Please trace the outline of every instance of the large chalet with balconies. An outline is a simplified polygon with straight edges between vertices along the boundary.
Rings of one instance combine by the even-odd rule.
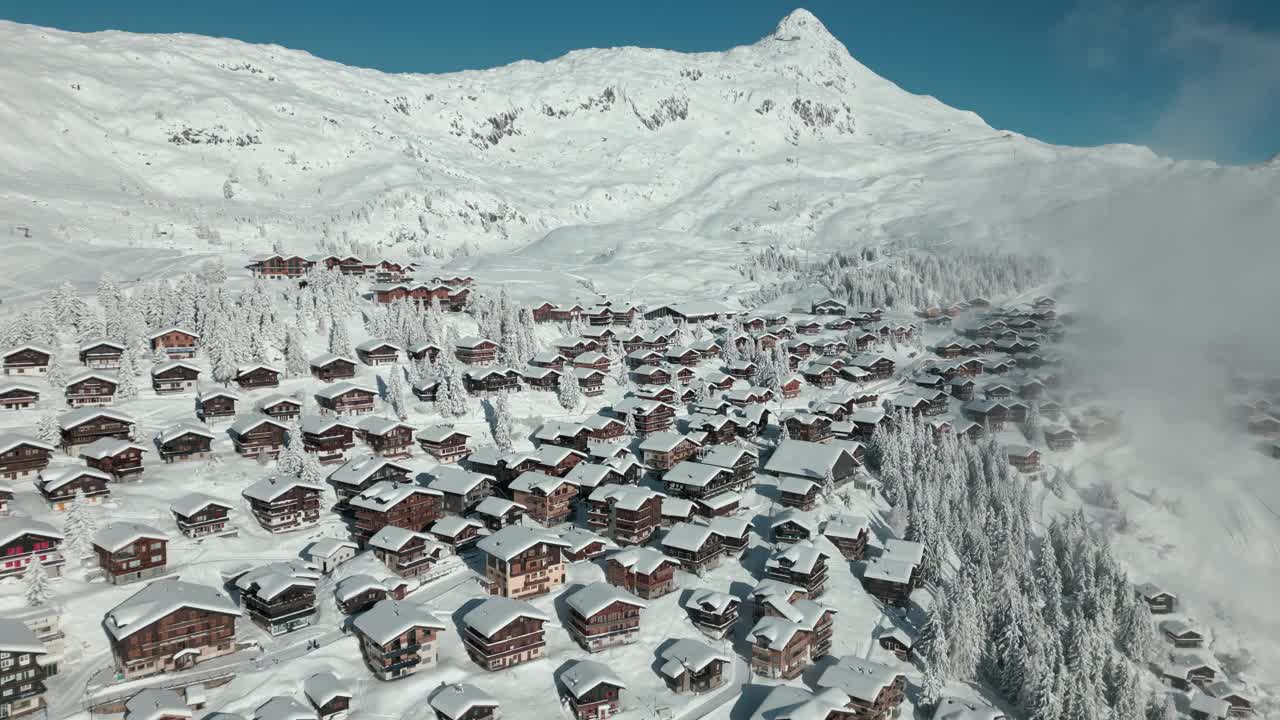
[[[92,544],[99,566],[107,580],[114,584],[122,584],[146,580],[165,573],[167,563],[167,537],[162,531],[140,523],[128,522],[117,522],[100,529],[93,537]]]
[[[238,392],[230,389],[213,387],[199,389],[196,399],[196,415],[199,420],[206,423],[227,419],[232,419],[236,416],[237,404],[241,398]]]
[[[678,561],[650,547],[639,546],[626,549],[609,556],[606,563],[606,579],[612,585],[626,589],[642,599],[655,599],[671,592],[675,589],[674,572],[680,565]]]
[[[557,525],[568,520],[573,512],[572,503],[577,494],[577,487],[566,479],[528,470],[512,480],[508,488],[514,501],[525,508],[528,517],[543,526]]]
[[[49,460],[53,450],[52,446],[34,439],[14,434],[0,434],[0,480],[17,480],[39,475],[49,466]]]
[[[551,618],[527,602],[506,597],[490,597],[462,616],[464,646],[471,660],[486,670],[495,671],[538,659],[543,656],[545,647],[544,626]]]
[[[280,476],[270,476],[247,487],[242,493],[248,502],[254,516],[263,528],[273,533],[279,533],[301,530],[316,524],[320,516],[321,496],[324,490],[324,486],[295,478]]]
[[[188,361],[182,360],[171,360],[154,365],[151,371],[152,386],[156,395],[176,394],[191,391],[196,389],[201,371],[199,367]]]
[[[112,438],[125,441],[132,440],[135,424],[133,418],[125,413],[105,408],[81,408],[64,414],[58,418],[62,449],[69,454],[75,454],[82,448],[102,438]]]
[[[264,456],[275,457],[284,448],[288,427],[284,422],[263,414],[251,414],[237,417],[227,432],[231,438],[236,452],[242,456],[255,457]]]
[[[56,672],[56,668],[49,665],[50,650],[27,623],[17,618],[0,618],[0,677],[0,717],[12,718],[40,711],[44,707],[45,679]]]
[[[254,276],[273,280],[286,279],[302,279],[316,263],[303,256],[295,255],[272,254],[252,259],[246,267]]]
[[[314,394],[319,405],[324,412],[342,415],[373,413],[374,403],[377,393],[373,388],[360,384],[349,382],[339,382],[321,389]]]
[[[178,327],[169,327],[149,335],[150,350],[155,351],[162,351],[171,358],[182,357],[191,357],[196,353],[200,337],[198,334]]]
[[[368,539],[367,544],[374,554],[390,571],[403,578],[416,578],[428,573],[450,553],[446,547],[432,538],[429,534],[391,525],[385,525]]]
[[[520,526],[508,526],[481,540],[476,547],[486,555],[485,583],[489,594],[512,598],[527,598],[543,595],[564,584],[565,569],[563,551],[568,543],[544,530]]]
[[[318,570],[299,561],[271,563],[251,570],[237,577],[234,584],[239,591],[240,601],[254,623],[273,636],[285,634],[311,625],[317,612],[316,603],[316,590],[321,574]]]
[[[238,368],[235,375],[234,380],[240,388],[247,390],[278,387],[280,379],[283,373],[279,368],[264,364],[250,364]]]
[[[352,533],[355,540],[363,545],[382,528],[390,525],[413,531],[424,531],[443,516],[440,493],[428,488],[414,485],[384,481],[376,484],[347,501],[347,506],[353,510],[355,518]]]
[[[427,487],[441,495],[443,512],[461,516],[470,512],[493,493],[496,482],[494,477],[485,474],[468,471],[457,467],[441,465],[429,470]]]
[[[595,488],[588,497],[587,523],[590,528],[608,537],[621,546],[646,544],[661,525],[661,495],[649,489],[627,485],[607,484]]]
[[[236,624],[240,611],[232,601],[220,592],[210,587],[173,579],[165,579],[149,584],[108,612],[103,620],[115,661],[116,670],[127,680],[163,673],[189,669],[201,662],[231,653],[235,650]]]
[[[23,410],[34,406],[39,402],[42,392],[36,386],[21,382],[6,382],[0,384],[0,409],[7,410]]]
[[[700,575],[718,566],[722,555],[722,537],[713,532],[707,525],[683,522],[672,526],[660,541],[663,553],[679,562],[687,571]]]
[[[636,642],[639,635],[641,610],[647,606],[632,594],[605,582],[592,582],[570,593],[565,598],[569,613],[569,633],[587,652],[597,652],[609,647]]]
[[[230,529],[229,520],[231,506],[220,500],[200,493],[190,493],[173,501],[170,506],[170,510],[180,531],[188,538],[198,538],[226,533]]]
[[[143,454],[149,451],[141,445],[113,438],[100,438],[81,448],[79,456],[85,460],[88,467],[109,474],[117,483],[139,479],[144,471]]]
[[[109,485],[113,479],[107,474],[85,467],[68,470],[51,477],[45,477],[37,482],[37,487],[46,503],[50,509],[59,512],[69,509],[78,497],[91,504],[101,504],[110,497]]]
[[[472,336],[457,339],[455,343],[455,357],[464,364],[474,366],[484,366],[496,363],[499,346],[496,342],[488,339]]]
[[[310,360],[309,365],[312,376],[327,383],[355,378],[356,362],[351,359],[331,353],[324,353]]]
[[[416,438],[421,448],[441,463],[453,463],[467,457],[471,451],[467,444],[471,435],[450,427],[437,426],[423,429],[417,434]]]
[[[79,348],[79,360],[86,368],[98,370],[119,369],[125,348],[124,343],[103,339],[94,339],[82,343]]]
[[[356,434],[359,429],[354,424],[335,418],[313,416],[306,418],[299,424],[304,450],[315,455],[321,464],[339,463],[344,461],[348,450],[354,447]]]
[[[16,576],[22,574],[30,563],[39,561],[50,575],[58,576],[65,561],[60,548],[65,539],[64,535],[46,523],[25,518],[3,517],[0,521],[0,551],[4,557],[0,564],[0,578]]]
[[[629,417],[637,435],[644,437],[654,433],[667,431],[674,425],[675,407],[667,403],[637,398],[627,398],[612,407],[614,412],[625,418]]]
[[[400,484],[406,484],[412,481],[412,469],[408,466],[390,459],[369,455],[360,455],[350,460],[331,472],[327,480],[333,486],[337,500],[336,509],[342,512],[349,512],[348,502],[353,498],[377,483],[385,481]]]
[[[163,462],[168,463],[206,459],[212,455],[211,446],[216,436],[201,424],[186,421],[177,424],[159,433],[154,440],[156,448]]]
[[[377,678],[386,681],[408,676],[437,663],[439,635],[446,630],[446,625],[423,604],[398,602],[393,599],[384,599],[356,617],[351,625],[360,643],[361,652],[366,665]]]

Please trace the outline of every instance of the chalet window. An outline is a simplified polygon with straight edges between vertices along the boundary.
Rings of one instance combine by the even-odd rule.
[[[6,555],[14,555],[22,553],[24,550],[24,548],[20,546],[12,546],[6,549]]]

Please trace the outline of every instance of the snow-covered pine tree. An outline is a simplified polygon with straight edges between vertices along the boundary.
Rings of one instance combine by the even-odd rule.
[[[328,473],[320,462],[318,454],[309,452],[303,452],[301,456],[301,462],[298,469],[297,476],[301,481],[324,486]]]
[[[397,419],[404,421],[407,417],[407,402],[402,373],[398,368],[393,368],[390,374],[390,378],[386,390],[386,399]]]
[[[59,442],[61,435],[60,425],[56,416],[50,412],[46,412],[41,415],[36,424],[35,432],[37,439],[44,443],[52,445]]]
[[[444,394],[442,398],[438,398],[437,405],[443,400],[442,412],[453,417],[462,417],[470,413],[468,395],[459,363],[451,357],[441,367],[442,372],[440,391]],[[440,357],[444,358],[443,352]]]
[[[37,558],[33,558],[24,571],[23,575],[24,589],[24,596],[28,607],[37,607],[45,605],[52,598],[53,590],[49,576],[42,562]]]
[[[304,443],[298,420],[294,418],[287,422],[285,443],[276,460],[278,472],[285,476],[294,477],[300,477],[307,453],[304,448]]]
[[[505,451],[509,451],[513,448],[514,434],[514,425],[509,403],[508,394],[504,392],[498,394],[493,400],[488,401],[490,426],[495,445]]]
[[[638,435],[634,414],[629,412],[624,415],[624,432],[629,436],[634,437]]]
[[[51,347],[51,353],[46,373],[46,379],[52,389],[59,391],[65,387],[67,380],[67,369],[63,364],[57,351],[56,347]]]
[[[335,315],[332,319],[330,325],[330,332],[328,345],[330,353],[341,356],[348,357],[352,356],[352,344],[348,332],[346,320]]]
[[[955,678],[968,681],[974,678],[981,653],[981,643],[985,633],[981,612],[975,594],[973,580],[968,573],[960,572],[958,580],[946,588],[948,611],[944,620],[944,629],[950,648],[951,669]]]
[[[127,401],[137,397],[139,391],[137,375],[139,364],[139,352],[134,344],[130,343],[125,349],[122,354],[117,376],[116,397],[118,401]]]
[[[304,377],[310,373],[310,366],[302,340],[302,322],[300,319],[287,329],[284,347],[285,372],[290,377]]]
[[[74,567],[79,566],[90,553],[92,538],[96,531],[96,523],[89,509],[89,504],[82,491],[77,491],[67,511],[64,521],[63,531],[64,539],[64,554]]]
[[[558,399],[562,408],[572,412],[577,410],[581,405],[583,397],[579,382],[571,367],[566,367],[563,371],[559,384]]]
[[[1044,439],[1043,428],[1038,402],[1032,402],[1026,414],[1022,429],[1024,435],[1027,441],[1033,445],[1038,445],[1042,443]]]

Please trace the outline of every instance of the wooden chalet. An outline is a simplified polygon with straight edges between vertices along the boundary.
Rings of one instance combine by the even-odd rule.
[[[302,256],[293,255],[272,254],[255,258],[246,266],[255,277],[261,277],[274,280],[287,279],[302,279],[316,263]]]
[[[374,409],[374,403],[377,393],[373,388],[360,384],[348,382],[340,382],[321,389],[315,393],[315,397],[323,412],[343,415],[372,413]]]
[[[108,612],[103,620],[117,670],[126,681],[161,673],[187,670],[199,663],[234,652],[236,648],[236,622],[241,612],[234,603],[219,591],[209,587],[173,579],[163,579],[149,584]]]
[[[464,364],[472,366],[484,366],[496,363],[499,344],[489,339],[472,336],[457,339],[455,346],[455,357]]]
[[[355,377],[356,365],[355,361],[345,357],[330,353],[324,353],[310,360],[309,365],[312,376],[325,382],[332,382],[351,379]]]
[[[352,628],[358,639],[365,664],[378,679],[386,681],[406,677],[437,663],[439,637],[447,628],[425,605],[418,603],[401,603],[391,599],[384,599],[353,619]]]
[[[626,549],[609,556],[606,563],[606,579],[610,584],[627,590],[643,599],[655,599],[671,592],[675,589],[674,572],[680,565],[679,561],[652,548],[640,546]]]
[[[407,352],[410,360],[417,362],[424,362],[435,363],[437,360],[441,351],[440,347],[434,344],[427,342],[419,342],[409,347]]]
[[[43,478],[37,482],[37,487],[49,508],[58,512],[65,511],[81,496],[86,503],[97,504],[105,502],[110,496],[109,484],[112,480],[111,475],[89,468],[74,468],[52,477]]]
[[[869,521],[866,517],[841,514],[830,517],[822,527],[821,534],[837,548],[845,559],[861,561],[864,557],[866,545],[870,535],[870,526]]]
[[[7,410],[20,410],[32,407],[39,402],[41,395],[40,389],[32,385],[19,382],[0,383],[0,409]]]
[[[441,463],[453,463],[465,458],[471,453],[467,445],[470,435],[456,430],[451,427],[441,427],[437,426],[421,430],[416,437],[421,448]]]
[[[428,702],[434,711],[435,720],[498,720],[500,704],[497,698],[471,684],[460,683],[448,685],[442,684],[429,696]]]
[[[605,582],[592,582],[566,595],[565,602],[568,608],[568,630],[571,637],[588,652],[597,652],[613,646],[633,643],[637,641],[640,631],[641,610],[648,606],[632,594]]]
[[[587,523],[590,528],[607,536],[617,544],[625,546],[646,544],[661,525],[661,496],[652,490],[626,485],[609,484],[596,487],[589,495],[587,507]]]
[[[434,468],[427,474],[428,480],[426,486],[433,491],[440,493],[443,512],[460,516],[465,515],[473,510],[494,492],[496,481],[492,476],[468,471],[454,466],[441,465]]]
[[[448,556],[449,550],[426,533],[391,525],[385,525],[368,539],[368,544],[377,559],[398,576],[404,578],[416,578],[427,574],[441,561]]]
[[[310,675],[304,680],[303,687],[304,695],[314,710],[318,720],[346,720],[353,695],[352,690],[343,679],[331,672],[325,671]]]
[[[483,367],[467,370],[463,375],[464,387],[468,393],[475,395],[520,390],[521,375],[519,371],[506,367]]]
[[[476,547],[486,555],[485,586],[489,594],[510,598],[525,598],[543,595],[564,584],[565,569],[562,552],[567,543],[543,530],[531,527],[508,526],[479,541]]]
[[[474,516],[482,521],[491,533],[495,533],[505,527],[519,524],[524,513],[524,509],[515,503],[505,499],[494,496],[484,498],[473,510]]]
[[[252,414],[237,417],[228,430],[237,454],[243,456],[258,457],[264,455],[275,457],[282,449],[285,443],[288,427],[281,421],[261,414]]]
[[[721,538],[704,525],[691,523],[680,523],[671,527],[663,537],[661,543],[663,553],[676,560],[688,571],[700,575],[718,566],[722,555]]]
[[[417,428],[399,420],[378,416],[370,416],[357,422],[357,434],[376,455],[392,458],[404,458],[411,455],[414,447],[414,436]]]
[[[356,574],[344,578],[335,584],[334,597],[340,611],[348,615],[364,612],[382,600],[388,598],[403,600],[408,594],[409,584],[398,576],[380,580],[368,574]]]
[[[141,445],[113,438],[101,438],[81,448],[78,456],[85,460],[88,467],[110,475],[117,483],[139,479],[144,470],[143,455],[148,450]]]
[[[646,435],[639,447],[645,464],[657,470],[667,470],[695,455],[702,446],[687,436],[671,432],[662,431]]]
[[[49,460],[54,448],[49,444],[17,434],[5,433],[0,435],[0,480],[16,480],[40,475],[49,465]]]
[[[354,522],[351,530],[353,538],[362,546],[367,545],[371,537],[387,526],[393,526],[416,532],[423,532],[443,516],[441,496],[438,492],[413,484],[405,484],[392,481],[381,481],[348,500],[346,504],[354,513]]]
[[[731,630],[738,617],[739,599],[726,593],[705,589],[698,589],[690,592],[682,602],[682,606],[688,613],[693,624],[706,634],[714,638],[724,638]]]
[[[229,515],[231,506],[219,500],[200,493],[190,493],[173,501],[170,506],[170,510],[180,531],[189,538],[197,538],[226,533],[229,529]]]
[[[191,362],[183,360],[171,360],[154,366],[151,372],[153,390],[159,395],[180,393],[195,390],[202,370]]]
[[[260,388],[271,388],[278,387],[280,378],[283,373],[280,369],[264,364],[245,365],[238,368],[234,379],[238,386],[243,389],[250,390]]]
[[[172,357],[191,357],[196,353],[199,340],[199,335],[190,331],[176,327],[169,327],[152,334],[149,337],[150,348],[153,352],[159,350]]]
[[[484,523],[476,519],[450,515],[434,522],[428,530],[429,534],[438,542],[450,548],[455,554],[460,553],[476,543],[480,538],[485,527]]]
[[[469,657],[483,669],[493,671],[507,668],[542,658],[545,649],[544,626],[551,618],[525,601],[505,597],[490,597],[462,616],[463,643]]]
[[[232,419],[236,416],[238,403],[241,398],[237,392],[229,389],[213,387],[203,387],[198,390],[196,401],[196,415],[199,420],[206,423],[227,419]]]
[[[395,365],[398,361],[401,350],[400,346],[380,338],[374,338],[358,344],[355,348],[356,354],[359,360],[366,365],[373,366]]]
[[[239,600],[253,623],[272,635],[281,635],[294,632],[314,623],[316,614],[316,586],[320,581],[320,571],[300,561],[287,562],[274,562],[249,571],[236,579],[236,587],[239,592]]]
[[[335,418],[312,416],[303,419],[299,426],[304,450],[315,455],[322,464],[327,464],[344,462],[347,451],[354,447],[358,425]]]
[[[627,686],[609,666],[589,660],[570,660],[560,674],[559,681],[564,687],[568,706],[576,720],[603,720],[614,716],[622,711],[621,692]]]
[[[1144,583],[1135,587],[1136,595],[1147,604],[1151,614],[1169,614],[1177,610],[1177,596],[1151,583]]]
[[[702,502],[743,489],[732,470],[728,468],[685,460],[670,468],[663,476],[664,490],[669,496]]]
[[[249,486],[242,492],[255,518],[263,528],[273,533],[281,533],[305,529],[316,524],[320,515],[321,496],[324,490],[323,486],[296,478],[269,476]]]
[[[99,372],[91,371],[78,374],[70,378],[65,386],[64,391],[67,405],[74,408],[91,407],[97,407],[111,405],[114,401],[118,385],[118,381],[114,378]]]
[[[827,577],[827,561],[830,557],[813,545],[811,541],[802,541],[788,546],[777,551],[766,561],[765,568],[766,576],[804,589],[808,598],[813,599],[823,594]]]
[[[0,568],[0,578],[13,576],[22,574],[31,562],[40,562],[50,575],[58,576],[65,561],[60,548],[65,539],[62,533],[45,523],[25,518],[3,517],[0,521],[0,550],[3,550],[4,561]]]
[[[0,357],[5,375],[43,375],[47,373],[49,364],[52,356],[52,351],[40,346],[32,345],[23,345],[4,352]]]
[[[88,368],[97,370],[118,369],[125,349],[125,344],[104,339],[93,339],[80,345],[78,354],[80,363]]]
[[[0,676],[0,715],[6,718],[22,716],[40,712],[42,717],[48,717],[43,695],[46,691],[44,680],[56,672],[56,665],[50,666],[50,650],[29,624],[21,619],[8,617],[0,620],[0,655],[6,672]]]
[[[1020,472],[1034,472],[1040,469],[1040,452],[1033,448],[1021,445],[1013,445],[1004,447],[1009,464]]]
[[[1045,443],[1049,450],[1054,451],[1064,451],[1069,450],[1074,446],[1077,439],[1077,433],[1073,430],[1067,427],[1057,426],[1052,426],[1043,428],[1043,435]]]
[[[162,531],[143,524],[131,522],[116,522],[99,529],[91,541],[99,567],[108,581],[113,584],[123,584],[145,580],[165,573],[167,562],[167,537]]]
[[[867,563],[863,572],[862,582],[866,591],[887,605],[898,607],[906,607],[909,603],[910,594],[919,584],[919,568],[923,558],[924,548],[918,543],[896,540],[889,540],[880,556]]]
[[[348,501],[379,483],[409,484],[412,480],[410,467],[390,459],[373,455],[359,455],[332,471],[327,478],[328,483],[333,486],[337,500],[335,508],[340,512],[350,512]]]
[[[848,699],[846,706],[853,712],[852,717],[870,720],[882,720],[897,715],[899,706],[905,697],[906,677],[900,670],[869,660],[848,654],[840,658],[838,662],[824,668],[815,683],[821,689],[835,689]]]
[[[577,495],[577,487],[565,478],[557,477],[534,471],[525,471],[510,482],[509,489],[513,500],[526,509],[527,517],[543,526],[552,526],[568,521],[573,513],[572,501]]]
[[[215,435],[201,424],[189,422],[181,422],[157,434],[153,442],[162,461],[168,463],[206,459],[212,456],[212,445]]]
[[[1159,629],[1161,634],[1173,647],[1181,649],[1200,648],[1204,646],[1205,640],[1203,634],[1186,621],[1175,619],[1159,622]]]
[[[521,373],[521,377],[526,385],[532,390],[553,391],[560,387],[563,372],[554,368],[541,367],[529,365],[525,367]]]

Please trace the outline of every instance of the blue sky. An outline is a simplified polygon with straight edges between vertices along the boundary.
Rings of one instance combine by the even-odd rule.
[[[1077,0],[1070,2],[1011,0],[922,0],[905,4],[862,0],[812,0],[805,3],[862,63],[911,91],[934,95],[951,105],[976,111],[991,124],[1057,143],[1087,145],[1117,142],[1143,143],[1171,156],[1237,163],[1264,160],[1280,153],[1280,0]],[[650,0],[634,2],[572,0],[440,2],[433,1],[300,2],[227,0],[205,3],[141,0],[4,0],[0,18],[79,31],[117,29],[141,32],[187,32],[280,44],[348,64],[394,71],[433,72],[489,67],[525,58],[546,60],[580,47],[634,45],[689,51],[717,50],[758,40],[800,0]]]

